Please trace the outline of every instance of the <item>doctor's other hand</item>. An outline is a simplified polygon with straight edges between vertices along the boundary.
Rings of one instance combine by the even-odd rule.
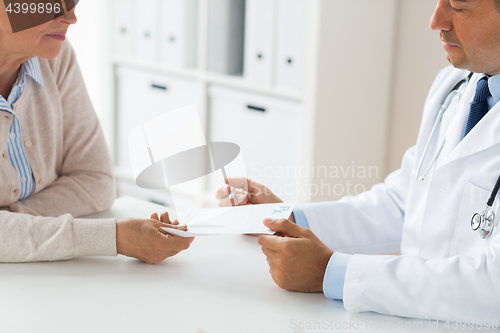
[[[233,205],[229,197],[232,186],[233,190],[232,196],[235,204],[238,205],[259,204],[280,203],[284,202],[269,190],[266,186],[250,180],[244,177],[236,177],[234,178],[228,178],[225,185],[220,188],[216,191],[216,199],[219,200],[219,206],[222,207],[232,206]]]
[[[123,255],[139,259],[149,264],[155,264],[161,262],[167,258],[175,255],[184,250],[188,249],[194,238],[184,238],[171,235],[164,231],[161,227],[173,228],[181,230],[187,230],[187,226],[179,226],[177,221],[169,222],[168,213],[161,214],[161,219],[158,219],[158,215],[154,213],[151,219],[134,219],[118,220],[116,228],[116,237],[117,253]]]
[[[281,199],[269,190],[266,186],[243,177],[235,177],[226,179],[227,185],[223,186],[216,191],[216,198],[219,202],[219,207],[227,207],[237,205],[239,206],[244,205],[264,204],[283,203]],[[233,190],[232,200],[228,197],[232,186]],[[295,223],[295,218],[293,212],[289,219]]]
[[[327,265],[333,253],[328,247],[319,240],[313,232],[306,228],[301,227],[286,219],[265,219],[264,224],[270,229],[277,232],[276,235],[263,235],[259,236],[259,243],[262,247],[262,251],[266,256],[272,278],[279,287],[286,290],[304,292],[323,292],[323,280]]]

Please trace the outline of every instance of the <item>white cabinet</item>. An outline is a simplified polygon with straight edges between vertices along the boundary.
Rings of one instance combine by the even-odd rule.
[[[246,169],[246,176],[251,179],[269,185],[270,189],[284,200],[293,201],[298,199],[297,192],[298,185],[296,181],[300,166],[299,141],[301,136],[300,119],[301,108],[300,104],[260,95],[214,86],[209,90],[210,102],[210,136],[212,142],[232,142],[240,146]],[[212,190],[224,184],[211,184]]]
[[[199,96],[201,94],[199,85],[194,82],[174,78],[167,76],[124,67],[120,67],[117,71],[118,86],[117,127],[116,145],[117,149],[116,164],[125,170],[130,170],[130,159],[128,151],[128,137],[132,131],[146,121],[165,113],[176,109],[194,104],[197,105],[202,126],[205,126],[205,116],[201,111]]]

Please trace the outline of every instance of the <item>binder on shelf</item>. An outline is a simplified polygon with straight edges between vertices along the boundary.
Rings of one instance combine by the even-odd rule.
[[[303,72],[303,55],[305,27],[305,0],[278,0],[278,21],[277,44],[276,73],[276,83],[278,87],[298,90],[302,90]]]
[[[244,75],[246,79],[252,82],[271,86],[273,83],[274,70],[273,66],[274,60],[274,51],[276,12],[276,0],[246,0],[246,7],[245,50],[245,58]]]
[[[141,60],[148,62],[156,62],[158,50],[157,46],[158,22],[158,0],[134,0],[135,19],[136,25],[134,36],[134,48],[136,57]]]
[[[209,0],[209,18],[208,41],[208,70],[214,72],[230,75],[242,75],[243,71],[245,18],[245,0]]]
[[[128,56],[133,56],[133,0],[114,0],[114,20],[113,24],[114,50],[115,54],[119,55]]]
[[[160,24],[159,42],[160,54],[160,61],[166,64],[181,67],[196,67],[197,63],[198,27],[198,14],[199,0],[163,0],[160,4],[160,13],[161,17]]]

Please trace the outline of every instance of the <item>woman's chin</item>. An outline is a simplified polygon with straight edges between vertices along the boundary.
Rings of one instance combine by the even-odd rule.
[[[48,59],[52,59],[56,58],[59,54],[61,50],[62,45],[62,41],[53,41],[49,43],[42,48],[40,48],[40,51],[35,53],[39,58]]]

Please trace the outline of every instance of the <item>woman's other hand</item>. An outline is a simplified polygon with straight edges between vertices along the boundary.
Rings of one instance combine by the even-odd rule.
[[[194,238],[184,238],[171,235],[166,232],[162,227],[178,229],[179,230],[187,230],[187,226],[180,226],[177,220],[170,222],[168,212],[161,214],[160,220],[155,212],[150,219],[132,219],[121,220],[117,222],[116,234],[117,252],[120,254],[139,259],[149,264],[155,264],[161,262],[167,258],[175,255],[184,250],[188,249]]]

